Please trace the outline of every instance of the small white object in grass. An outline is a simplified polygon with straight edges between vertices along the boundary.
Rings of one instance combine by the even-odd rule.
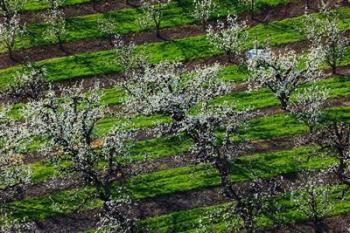
[[[264,50],[265,49],[261,49],[255,48],[254,49],[250,49],[250,50],[246,52],[246,55],[248,59],[253,59],[258,55],[262,54]]]

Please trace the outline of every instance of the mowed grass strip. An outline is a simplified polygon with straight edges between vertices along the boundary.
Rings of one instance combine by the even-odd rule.
[[[23,12],[37,11],[47,9],[48,7],[48,1],[46,0],[27,0],[27,1],[24,6]],[[63,1],[63,6],[67,6],[76,5],[84,3],[92,2],[92,0],[67,0]]]
[[[111,50],[86,53],[64,57],[45,60],[36,63],[37,65],[46,67],[48,72],[48,80],[53,81],[67,80],[80,77],[81,78],[105,74],[122,72],[122,68],[118,64],[115,57],[115,52]],[[214,49],[209,43],[205,35],[201,35],[177,40],[153,43],[137,46],[137,53],[144,53],[148,56],[151,63],[158,63],[162,61],[186,61],[204,58],[222,54],[218,49]],[[303,40],[305,37],[296,29],[301,27],[303,16],[288,19],[267,24],[260,24],[251,28],[248,30],[251,36],[245,45],[243,49],[251,48],[256,38],[262,43],[269,40],[272,46],[277,46],[289,43]],[[13,78],[16,73],[22,69],[21,65],[0,70],[0,84],[1,88],[6,88]],[[340,26],[342,30],[350,29],[350,8],[343,7],[336,10],[343,19]]]
[[[98,22],[104,19],[110,19],[115,25],[115,32],[121,34],[125,34],[151,30],[153,28],[142,28],[139,26],[138,19],[145,17],[142,10],[142,6],[138,8],[129,8],[112,11],[104,13],[99,13],[75,17],[69,18],[66,21],[66,34],[61,37],[64,42],[99,38],[107,35],[100,32]],[[161,28],[166,28],[197,23],[196,19],[191,16],[194,9],[193,2],[190,0],[173,0],[164,10],[163,19],[161,23]],[[51,39],[45,39],[45,33],[47,29],[47,24],[41,23],[39,24],[32,24],[27,26],[27,31],[26,35],[16,41],[15,49],[29,48],[57,43]],[[231,14],[236,14],[248,11],[248,7],[241,5],[237,6],[234,2],[227,0],[215,0],[216,6],[215,10],[213,13],[213,18],[222,17]],[[291,0],[257,0],[257,9],[261,10],[267,7],[273,7],[284,4],[286,4]],[[71,0],[70,4],[75,4],[85,2],[91,2],[87,0]],[[42,4],[42,0],[36,4],[39,5],[41,3],[43,8],[47,7],[47,4]],[[5,47],[0,47],[0,52],[6,52]]]
[[[215,169],[207,165],[199,165],[176,168],[152,173],[131,178],[129,182],[129,187],[135,199],[140,200],[148,198],[171,194],[175,192],[181,192],[218,186],[220,181],[219,177]],[[308,154],[312,152],[312,148],[304,147],[292,150],[259,154],[239,158],[232,170],[231,178],[233,182],[242,182],[251,180],[252,171],[264,178],[276,176],[284,174],[295,173],[305,169],[310,170],[316,170],[329,167],[336,162],[328,157],[313,157],[308,160]],[[6,207],[12,211],[11,217],[30,220],[44,219],[70,213],[82,203],[83,198],[94,192],[94,187],[86,187],[55,193],[50,195],[25,199],[6,204]],[[101,201],[97,200],[86,203],[83,208],[88,209],[100,207]]]

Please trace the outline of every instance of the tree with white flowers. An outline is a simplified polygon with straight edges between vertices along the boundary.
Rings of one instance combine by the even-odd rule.
[[[310,88],[305,91],[300,93],[291,106],[291,112],[299,119],[307,125],[309,129],[309,134],[303,141],[311,145],[316,145],[319,151],[331,157],[336,159],[337,162],[331,169],[335,174],[340,182],[347,185],[349,190],[350,188],[350,124],[343,120],[333,116],[331,117],[324,114],[323,109],[326,105],[326,100],[328,96],[327,91],[319,88]]]
[[[102,107],[100,101],[101,97],[96,88],[90,90],[91,94],[81,94],[83,90],[79,87],[63,91],[64,99],[57,97],[54,92],[50,92],[47,97],[39,101],[30,103],[29,109],[32,113],[31,122],[32,122],[31,129],[38,135],[47,139],[43,150],[51,151],[54,147],[59,152],[51,156],[51,160],[56,161],[68,158],[73,164],[65,170],[72,174],[76,174],[81,176],[86,184],[90,184],[96,188],[96,197],[103,201],[103,216],[109,213],[110,205],[114,197],[126,194],[127,190],[125,185],[127,180],[131,173],[130,168],[122,161],[128,159],[128,141],[131,137],[132,132],[126,132],[121,126],[117,126],[113,129],[102,139],[98,139],[95,133],[96,123],[108,114],[106,109]],[[113,212],[113,216],[125,224],[134,221],[121,213],[122,209],[118,212]],[[123,191],[118,194],[117,190]]]
[[[128,82],[128,80],[132,80],[134,75],[135,74],[136,74],[141,70],[142,70],[144,66],[147,62],[147,56],[141,51],[136,51],[136,46],[134,42],[130,41],[126,42],[126,41],[122,39],[120,35],[116,35],[114,42],[113,40],[115,54],[116,56],[116,63],[121,66],[123,71],[124,77],[124,81]]]
[[[345,51],[348,44],[348,40],[345,35],[345,33],[340,30],[339,26],[341,22],[339,16],[336,12],[332,11],[325,7],[323,7],[321,16],[306,14],[305,19],[303,24],[304,26],[303,30],[308,40],[315,46],[323,45],[322,46],[325,52],[325,60],[332,70],[332,74],[336,74],[338,65],[341,60],[345,55]]]
[[[267,87],[272,92],[273,92],[280,102],[281,109],[286,110],[290,101],[291,94],[301,85],[316,80],[322,76],[322,71],[320,70],[320,66],[323,60],[324,52],[322,48],[311,48],[309,53],[304,57],[297,54],[293,51],[273,52],[270,48],[266,48],[265,50],[248,60],[248,69],[250,73],[249,86],[250,91],[261,87]]]
[[[121,37],[116,33],[116,26],[112,19],[103,19],[98,21],[98,28],[102,35],[103,35],[107,38],[111,45],[114,45],[114,41],[119,39],[117,38]]]
[[[13,50],[15,45],[16,39],[23,34],[25,26],[20,24],[20,17],[19,13],[23,10],[23,8],[27,1],[25,0],[0,0],[0,44],[5,47],[8,51],[10,58],[14,60],[13,54]]]
[[[323,219],[331,214],[334,207],[334,201],[331,197],[332,190],[330,185],[319,175],[310,174],[310,172],[303,172],[300,176],[301,183],[297,184],[298,188],[292,191],[290,196],[292,204],[297,208],[299,212],[307,217],[307,219],[311,221],[315,233],[321,233],[325,232],[325,228],[324,224]],[[324,172],[321,171],[321,176]]]
[[[45,35],[44,35],[47,40],[52,41],[52,40],[56,43],[58,43],[61,49],[64,50],[63,45],[63,38],[66,33],[66,23],[63,10],[59,8],[59,4],[56,0],[48,10],[47,15],[46,13],[45,18],[44,22],[45,22],[47,26],[45,31]]]
[[[256,5],[256,0],[239,0],[241,4],[242,4],[248,7],[251,17],[251,18],[253,21],[255,17]]]
[[[24,5],[26,4],[27,0],[0,0],[0,15],[8,21],[10,21],[14,16],[20,14],[23,9]]]
[[[164,17],[163,18],[164,11],[170,1],[155,0],[152,0],[148,1],[142,1],[142,6],[143,12],[142,16],[138,19],[138,22],[141,28],[145,29],[149,29],[151,27],[155,28],[157,37],[161,37],[160,32],[161,27],[161,23]]]
[[[19,15],[15,14],[7,18],[0,19],[0,44],[6,48],[9,54],[9,56],[12,60],[16,60],[15,59],[13,55],[13,49],[14,49],[17,38],[23,34],[24,30],[24,26],[20,24],[20,19]]]
[[[195,19],[196,19],[203,25],[203,29],[206,29],[208,20],[209,20],[215,8],[215,2],[214,4],[213,0],[194,0],[193,3],[194,5],[194,9],[192,14]]]
[[[127,109],[144,114],[152,114],[156,113],[171,117],[176,122],[183,120],[187,112],[198,103],[208,100],[223,93],[227,92],[227,88],[224,83],[218,76],[219,70],[219,65],[204,67],[199,67],[188,73],[184,68],[183,64],[179,63],[170,63],[166,62],[155,65],[151,65],[145,64],[143,68],[137,71],[132,75],[132,79],[125,83],[124,85],[130,96],[126,102]]]
[[[207,32],[207,36],[210,42],[214,47],[219,49],[223,51],[228,57],[231,62],[241,53],[244,48],[244,44],[245,44],[248,37],[247,26],[245,22],[239,22],[236,16],[227,16],[226,22],[218,21],[216,26],[209,26]]]
[[[42,67],[37,67],[35,64],[27,63],[23,69],[15,74],[13,81],[4,91],[0,92],[0,96],[7,99],[12,100],[26,101],[37,100],[43,97],[45,91],[46,91],[50,88],[50,84],[46,79],[46,69]]]
[[[22,122],[17,122],[8,118],[6,112],[0,112],[0,139],[1,143],[0,148],[0,203],[4,203],[15,198],[22,198],[24,194],[25,186],[31,182],[31,172],[29,168],[23,166],[24,160],[24,156],[23,151],[25,151],[26,147],[31,141],[30,131],[28,130],[26,121]],[[6,213],[6,209],[0,207],[0,210]]]

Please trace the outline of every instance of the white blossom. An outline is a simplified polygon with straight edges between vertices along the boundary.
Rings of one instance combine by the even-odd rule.
[[[342,58],[344,57],[346,48],[348,44],[348,40],[340,29],[339,27],[340,21],[339,16],[334,12],[326,8],[323,8],[321,16],[315,15],[306,14],[305,19],[303,24],[304,26],[303,31],[309,41],[315,46],[322,46],[324,50],[325,54],[325,59],[328,64],[332,69],[332,73],[335,74],[338,65]]]
[[[165,1],[159,0],[148,0],[146,1],[142,1],[143,8],[142,6],[143,13],[142,16],[137,21],[140,27],[145,30],[150,28],[151,27],[155,28],[157,37],[160,37],[160,33],[161,23],[163,19],[164,10],[167,6],[170,1],[170,0],[163,2]]]
[[[20,24],[20,19],[19,15],[15,14],[11,16],[11,17],[0,20],[0,43],[7,48],[10,58],[13,59],[13,50],[15,46],[16,39],[23,34],[24,30],[24,26]]]
[[[316,80],[322,76],[322,71],[319,69],[324,56],[323,49],[318,47],[319,48],[312,48],[306,57],[300,56],[293,51],[281,52],[273,52],[269,47],[254,57],[248,60],[248,69],[250,73],[249,88],[251,90],[262,87],[268,87],[280,101],[282,109],[286,110],[290,100],[291,94],[302,84]]]
[[[165,62],[154,66],[150,65],[145,65],[144,69],[140,72],[135,72],[132,78],[125,85],[131,97],[125,102],[128,109],[144,114],[160,113],[171,117],[176,121],[180,121],[191,108],[202,101],[206,101],[227,91],[227,88],[222,80],[218,78],[219,66],[217,65],[206,67],[198,67],[192,72],[188,73],[181,63],[169,63]]]
[[[215,27],[210,25],[207,31],[207,35],[210,42],[213,46],[225,52],[229,56],[230,62],[235,57],[240,54],[240,52],[244,49],[244,45],[246,42],[248,37],[247,28],[246,22],[238,22],[237,16],[232,16],[228,15],[226,19],[226,23],[222,21],[218,21]]]
[[[58,43],[62,50],[63,50],[63,38],[66,33],[66,24],[63,10],[58,8],[59,7],[52,7],[54,8],[50,8],[45,16],[44,22],[45,22],[47,26],[45,32],[45,34],[43,35],[46,39],[50,41],[53,40]]]
[[[194,8],[193,12],[192,13],[193,17],[201,23],[205,30],[206,25],[212,14],[214,10],[215,6],[215,4],[213,0],[193,0]]]

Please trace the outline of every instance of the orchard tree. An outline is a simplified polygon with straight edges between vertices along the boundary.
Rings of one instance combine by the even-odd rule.
[[[276,226],[283,223],[284,218],[279,214],[281,210],[281,204],[274,199],[275,196],[283,193],[282,184],[283,180],[282,176],[267,180],[255,177],[249,184],[244,184],[237,188],[236,191],[237,198],[224,206],[217,211],[209,213],[201,219],[199,224],[203,233],[214,233],[218,230],[212,227],[213,224],[218,224],[222,225],[225,232],[245,232],[252,233],[262,231],[258,224],[259,218],[264,215],[270,218]]]
[[[115,51],[116,59],[116,63],[121,66],[124,74],[124,81],[128,82],[133,79],[134,74],[138,74],[142,69],[143,71],[144,64],[148,63],[147,62],[147,56],[141,51],[136,51],[136,47],[134,42],[130,41],[126,42],[122,39],[120,35],[117,35],[114,41],[113,42]]]
[[[13,50],[15,46],[16,39],[23,34],[24,30],[24,26],[20,24],[20,19],[19,15],[15,14],[8,18],[0,19],[0,42],[7,50],[9,54],[9,56],[12,60],[16,60],[13,56]]]
[[[30,131],[28,130],[26,121],[21,122],[12,120],[7,117],[8,113],[4,112],[0,112],[0,139],[1,143],[0,152],[0,203],[3,203],[14,198],[23,198],[25,186],[30,183],[31,173],[29,168],[23,166],[24,160],[23,150],[27,149],[25,145],[29,145],[31,141]],[[1,211],[6,211],[6,210],[0,207]]]
[[[314,231],[316,233],[321,233],[325,232],[324,228],[325,230],[323,219],[331,214],[334,207],[334,201],[332,201],[331,195],[332,191],[331,188],[322,177],[316,176],[308,172],[302,172],[300,176],[302,182],[299,184],[297,189],[292,191],[291,196],[290,195],[292,204],[296,207],[299,212],[305,216],[312,222]],[[324,174],[321,171],[320,174]]]
[[[65,0],[47,0],[49,10],[50,9],[57,9],[63,6]]]
[[[248,37],[247,26],[245,22],[238,22],[237,17],[231,16],[227,16],[226,23],[222,21],[218,21],[215,27],[210,25],[207,31],[207,36],[210,42],[214,47],[219,49],[223,51],[228,57],[231,63],[241,52],[244,48],[244,44],[245,44]]]
[[[27,1],[25,0],[0,0],[0,42],[8,51],[10,58],[14,61],[13,53],[13,49],[15,45],[16,38],[21,35],[24,31],[24,25],[20,25],[20,18],[19,14],[22,10]]]
[[[5,21],[9,22],[14,16],[18,15],[22,11],[25,4],[26,4],[27,0],[0,0],[0,14],[2,18],[5,18]]]
[[[103,19],[98,21],[98,25],[99,31],[100,31],[102,35],[106,36],[106,37],[111,45],[113,46],[115,41],[119,39],[120,36],[116,33],[116,26],[112,19]]]
[[[120,196],[123,201],[127,190],[125,185],[131,172],[129,167],[121,161],[128,159],[128,147],[126,141],[130,138],[132,133],[121,129],[122,126],[117,126],[106,135],[103,139],[97,140],[94,130],[97,122],[106,116],[107,112],[105,108],[101,107],[100,96],[96,87],[92,90],[90,94],[82,94],[81,87],[63,91],[64,99],[57,97],[52,91],[46,98],[36,102],[31,103],[30,108],[32,115],[31,121],[33,130],[38,135],[47,139],[44,149],[49,151],[53,148],[62,153],[55,153],[52,161],[69,158],[72,164],[67,170],[72,174],[78,174],[84,179],[85,183],[95,186],[97,198],[103,201],[103,216],[110,214],[115,218],[115,221],[122,223],[123,229],[130,226],[127,224],[134,222],[133,219],[129,219],[126,214],[131,205],[128,205],[126,209],[111,208],[112,201]],[[128,204],[125,200],[125,205]]]
[[[45,36],[47,40],[52,41],[52,40],[56,43],[58,43],[62,51],[63,49],[64,51],[63,44],[63,38],[66,33],[66,24],[63,10],[58,8],[59,4],[57,3],[53,3],[51,9],[50,7],[45,17],[45,22],[47,26],[45,33]]]
[[[318,147],[320,152],[322,152],[331,157],[335,158],[337,162],[332,169],[340,182],[347,185],[348,189],[350,188],[350,124],[336,117],[327,116],[322,112],[322,108],[325,107],[325,103],[327,96],[327,91],[320,89],[318,90],[314,89],[310,89],[299,94],[293,104],[291,111],[297,118],[302,120],[309,128],[310,133],[305,140],[310,144],[312,144]]]
[[[198,20],[203,26],[204,31],[205,30],[207,26],[207,23],[213,13],[213,12],[215,8],[215,2],[214,4],[213,0],[195,0],[193,1],[194,7],[194,9],[192,14],[194,18]]]
[[[242,4],[248,7],[249,8],[250,16],[251,14],[251,19],[254,20],[255,18],[256,4],[256,0],[239,0],[241,4]]]
[[[43,97],[45,91],[49,90],[50,86],[49,82],[45,79],[46,75],[46,69],[42,67],[37,67],[33,64],[27,63],[23,69],[15,74],[13,81],[6,90],[3,91],[0,95],[1,97],[11,99],[15,99],[21,101],[30,101],[37,100]]]
[[[143,68],[132,75],[132,79],[125,83],[124,86],[130,96],[126,102],[127,109],[143,114],[152,114],[156,113],[171,117],[175,123],[183,120],[187,112],[198,103],[206,101],[227,91],[227,88],[222,80],[218,77],[219,66],[215,65],[210,67],[198,67],[191,72],[187,72],[181,63],[172,63],[164,62],[154,66],[145,64]]]
[[[249,88],[251,90],[262,87],[267,87],[273,92],[280,102],[281,109],[286,110],[290,101],[291,94],[301,85],[316,80],[321,77],[322,73],[320,69],[320,66],[324,56],[323,50],[320,48],[311,48],[310,51],[306,57],[300,56],[293,51],[283,52],[273,52],[269,47],[252,58],[248,59],[248,69],[250,73]]]
[[[151,27],[155,28],[157,37],[161,37],[160,33],[161,23],[163,19],[163,14],[165,9],[170,1],[169,0],[165,2],[161,0],[151,0],[147,1],[143,1],[142,3],[143,7],[143,12],[142,16],[138,19],[138,22],[141,28],[146,29],[150,28]]]
[[[303,25],[305,25],[303,30],[306,35],[307,39],[315,46],[323,45],[322,46],[325,52],[325,60],[332,70],[332,74],[336,74],[339,63],[344,57],[346,48],[348,44],[348,40],[345,35],[345,33],[340,30],[339,26],[341,22],[340,21],[339,16],[336,12],[332,11],[325,7],[323,7],[321,17],[318,14],[318,16],[307,14],[304,21]]]

